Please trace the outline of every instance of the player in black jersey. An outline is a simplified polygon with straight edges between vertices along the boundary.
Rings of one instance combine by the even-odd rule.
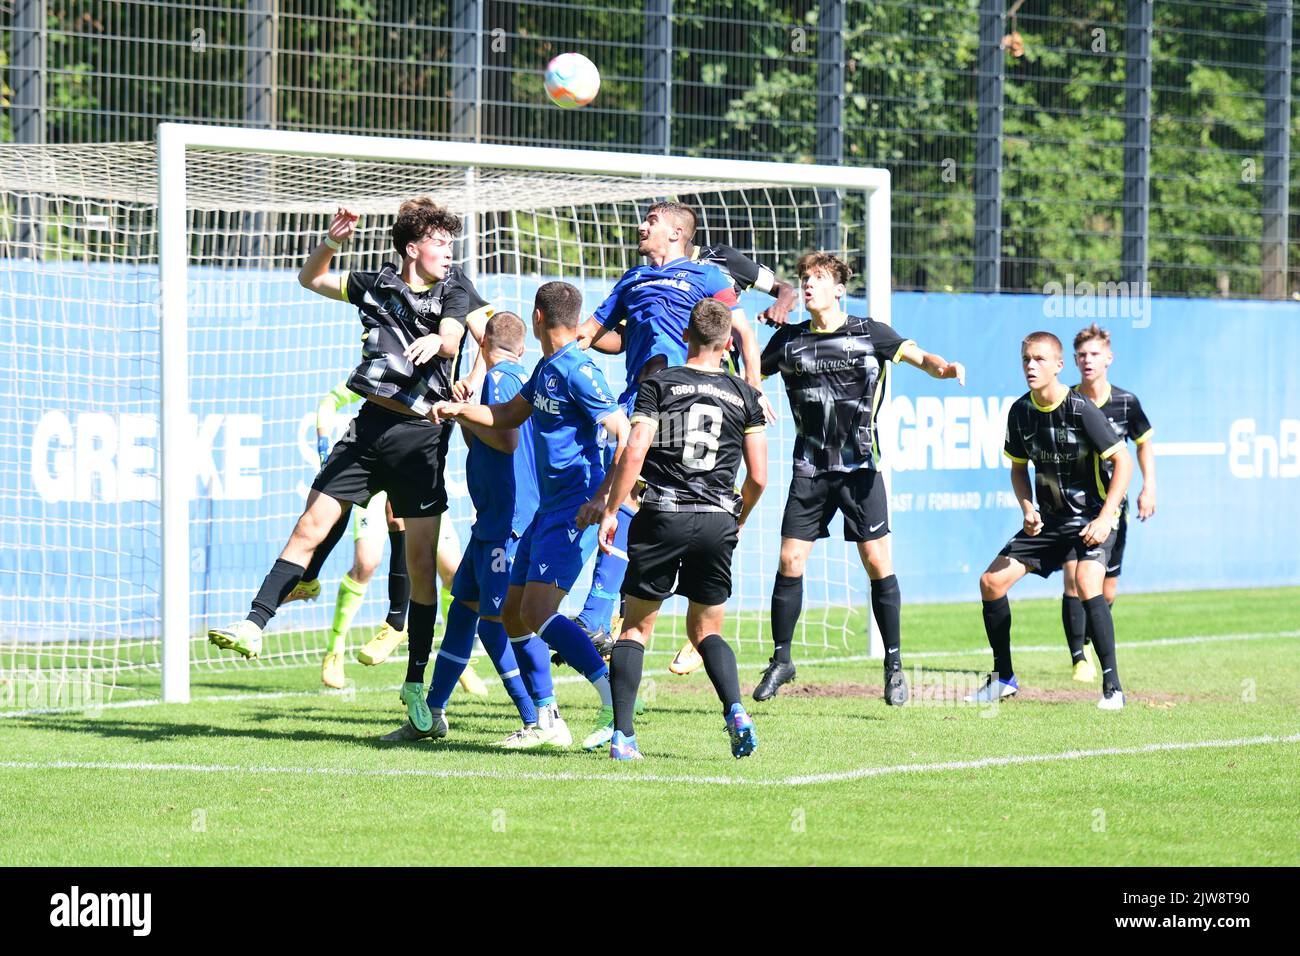
[[[761,321],[776,326],[785,324],[790,311],[798,301],[798,292],[794,286],[777,278],[772,270],[756,262],[731,246],[719,243],[688,247],[690,260],[710,263],[722,271],[732,282],[737,295],[751,288],[771,296],[774,301],[756,317]],[[686,640],[669,664],[668,671],[679,676],[688,676],[704,664],[692,641]],[[734,336],[723,366],[737,375],[747,371],[743,359],[742,338]],[[742,309],[732,308],[733,327],[748,328],[748,321]],[[769,411],[769,421],[775,421],[775,414],[764,399],[765,411]],[[758,375],[745,379],[757,387],[760,380]]]
[[[1078,333],[1073,341],[1075,363],[1082,377],[1075,389],[1098,406],[1121,439],[1136,443],[1138,465],[1143,477],[1142,489],[1137,500],[1137,517],[1144,522],[1154,514],[1156,506],[1156,486],[1153,429],[1137,397],[1132,393],[1111,385],[1108,380],[1108,370],[1114,358],[1108,332],[1094,323]],[[1071,655],[1074,680],[1090,683],[1096,679],[1096,668],[1085,651],[1090,638],[1086,615],[1074,584],[1075,562],[1069,559],[1063,566],[1065,583],[1062,604],[1062,619]],[[1103,592],[1107,604],[1113,607],[1122,566],[1128,523],[1128,497],[1121,502],[1120,522],[1116,540],[1107,566]],[[1111,473],[1111,466],[1109,461],[1102,463],[1108,479]]]
[[[299,272],[299,283],[316,294],[355,305],[363,327],[361,361],[348,379],[348,387],[367,399],[353,424],[332,450],[314,482],[305,507],[289,540],[254,599],[247,618],[229,628],[209,630],[210,642],[252,658],[260,655],[263,628],[292,589],[333,526],[355,504],[364,505],[376,492],[386,491],[395,517],[406,519],[406,556],[412,592],[407,623],[410,648],[407,678],[400,695],[413,725],[423,731],[433,726],[423,692],[423,676],[433,639],[437,606],[436,547],[447,498],[443,475],[450,426],[433,424],[423,417],[435,401],[448,399],[466,327],[481,341],[483,327],[493,311],[451,260],[451,242],[461,229],[460,218],[426,198],[403,202],[392,227],[392,242],[402,262],[373,272],[329,272],[330,260],[356,229],[357,215],[341,207],[332,220],[327,238],[313,252]]]
[[[909,696],[900,661],[900,594],[890,555],[887,495],[879,473],[875,415],[884,392],[889,365],[904,361],[939,379],[955,379],[964,386],[964,366],[926,352],[882,322],[845,315],[839,306],[851,273],[846,263],[828,253],[814,252],[799,259],[798,271],[811,321],[780,327],[761,355],[763,374],[781,373],[796,426],[793,476],[783,518],[780,563],[771,600],[774,653],[754,692],[754,700],[766,700],[796,674],[789,652],[801,608],[804,567],[816,539],[829,537],[829,523],[837,511],[843,512],[845,540],[855,542],[871,583],[872,609],[885,645],[885,701],[900,706]]]
[[[1048,332],[1034,332],[1021,343],[1022,366],[1030,390],[1009,409],[1004,453],[1011,459],[1011,482],[1023,512],[1023,529],[1010,540],[980,578],[985,628],[994,657],[994,669],[981,689],[965,699],[988,703],[1014,694],[1018,689],[1010,652],[1011,610],[1005,594],[1030,571],[1047,578],[1070,558],[1076,559],[1075,584],[1092,629],[1094,646],[1102,669],[1103,693],[1098,707],[1112,711],[1124,707],[1124,698],[1116,664],[1114,624],[1102,591],[1105,572],[1116,538],[1121,505],[1130,479],[1133,464],[1123,442],[1095,404],[1057,379],[1064,365],[1060,339]],[[1110,459],[1114,469],[1108,480],[1101,463]],[[1029,479],[1029,462],[1036,470],[1032,488]]]
[[[615,727],[609,755],[615,759],[640,759],[632,716],[641,677],[645,644],[650,640],[662,601],[675,593],[688,598],[687,629],[722,703],[734,757],[748,756],[757,744],[752,722],[741,703],[735,654],[720,635],[726,602],[731,592],[731,557],[742,527],[766,485],[766,420],[756,389],[720,368],[733,321],[728,307],[714,299],[702,299],[693,307],[685,336],[689,347],[686,365],[664,369],[643,380],[637,395],[628,447],[615,469],[598,537],[601,549],[612,550],[617,532],[619,504],[640,477],[645,483],[639,510],[628,531],[628,568],[621,588],[627,605],[621,631],[610,657]],[[739,495],[733,485],[742,459],[748,473]]]

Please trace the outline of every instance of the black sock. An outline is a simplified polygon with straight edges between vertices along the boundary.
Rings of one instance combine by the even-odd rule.
[[[715,689],[722,704],[724,716],[729,714],[733,705],[740,702],[740,691],[736,658],[733,650],[720,635],[712,634],[701,641],[697,648],[703,660],[706,672]]]
[[[896,575],[891,574],[889,577],[870,581],[872,609],[874,617],[881,634],[885,652],[885,671],[890,672],[901,669],[900,644],[900,629],[901,595]]]
[[[1086,645],[1092,643],[1093,635],[1091,621],[1081,609],[1081,614],[1083,614],[1084,624],[1084,641]],[[1107,601],[1108,607],[1113,608],[1113,601]]]
[[[789,662],[791,658],[790,652],[795,627],[801,612],[803,592],[803,576],[788,577],[777,572],[771,599],[771,622],[774,645],[774,659],[781,662]]]
[[[264,628],[276,612],[283,600],[293,589],[301,579],[304,571],[302,566],[278,558],[265,578],[252,603],[247,619]]]
[[[388,624],[396,630],[404,630],[411,590],[406,561],[404,531],[389,531],[390,555],[388,585],[390,608],[386,619]]]
[[[999,680],[1005,682],[1010,680],[1013,674],[1010,644],[1012,615],[1008,599],[1005,596],[996,600],[983,602],[983,617],[989,644],[993,652],[994,660],[994,670]]]
[[[351,505],[344,507],[340,516],[316,549],[301,577],[301,581],[308,582],[317,580],[322,567],[347,529],[350,518]]]
[[[1092,629],[1094,650],[1101,668],[1103,689],[1110,688],[1122,691],[1116,663],[1115,635],[1110,606],[1106,602],[1104,596],[1099,595],[1082,602]]]
[[[1073,662],[1085,659],[1084,646],[1087,635],[1087,615],[1078,596],[1063,595],[1061,610],[1063,627]]]
[[[420,604],[412,600],[409,605],[408,667],[405,680],[409,683],[424,683],[425,672],[432,648],[437,612],[437,605]]]
[[[615,728],[626,736],[633,736],[635,732],[633,720],[637,693],[643,672],[644,646],[633,640],[622,639],[614,643],[609,662],[609,673],[614,712]]]

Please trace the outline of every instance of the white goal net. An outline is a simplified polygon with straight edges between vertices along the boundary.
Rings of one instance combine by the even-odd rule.
[[[868,229],[872,191],[814,167],[739,163],[628,156],[588,153],[583,172],[571,169],[573,152],[408,142],[409,160],[388,140],[211,129],[181,151],[182,169],[161,165],[163,179],[184,177],[183,232],[160,240],[159,149],[154,143],[64,147],[0,146],[0,335],[0,381],[0,706],[0,711],[77,704],[76,694],[159,695],[165,644],[187,670],[318,665],[332,613],[334,587],[351,560],[351,536],[345,536],[321,574],[322,599],[288,606],[273,620],[261,661],[249,665],[208,647],[206,629],[239,618],[293,526],[317,467],[314,412],[320,397],[343,380],[358,358],[358,321],[352,307],[313,296],[298,285],[295,274],[340,204],[362,213],[358,232],[332,267],[368,270],[394,258],[387,230],[403,199],[428,195],[465,218],[458,258],[492,306],[528,316],[537,286],[557,277],[580,287],[589,314],[625,270],[637,264],[636,228],[651,201],[673,196],[699,212],[698,244],[730,244],[788,279],[801,252],[832,245],[859,273],[854,310],[888,311],[888,227]],[[738,549],[728,637],[755,648],[771,642],[766,613],[778,553],[781,508],[789,480],[793,430],[778,379],[765,386],[782,419],[770,432],[770,486]],[[833,536],[809,562],[799,642],[808,648],[866,651],[868,585],[856,554]],[[184,323],[186,409],[168,408],[163,323]],[[457,437],[449,457],[450,517],[465,541],[473,513],[464,482],[464,445]],[[160,247],[166,241],[185,262],[183,311],[161,294]],[[169,479],[187,501],[182,550],[165,541],[162,499]],[[354,638],[384,617],[384,564],[354,625]],[[681,608],[670,602],[651,651],[668,652],[683,638]],[[612,386],[626,379],[621,356],[599,356]],[[751,289],[741,300],[751,318],[772,301]],[[568,599],[574,613],[585,597],[590,567]],[[863,301],[870,270],[883,294]],[[171,620],[164,597],[164,570],[170,575]],[[867,239],[884,231],[871,257]],[[468,336],[461,367],[474,356]],[[525,365],[541,357],[533,341]],[[168,411],[176,430],[164,441]]]

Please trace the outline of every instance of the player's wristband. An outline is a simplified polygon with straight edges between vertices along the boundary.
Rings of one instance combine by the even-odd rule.
[[[328,236],[324,240],[324,244],[335,251],[340,251],[343,243]]]

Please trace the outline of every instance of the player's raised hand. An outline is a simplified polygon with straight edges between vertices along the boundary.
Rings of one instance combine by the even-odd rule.
[[[963,364],[956,362],[951,362],[946,364],[940,372],[940,378],[951,379],[956,379],[961,386],[965,386],[966,371]]]
[[[347,241],[354,233],[359,219],[359,215],[343,207],[339,207],[330,224],[327,236],[341,243]]]
[[[431,333],[414,340],[404,351],[404,355],[416,365],[420,365],[436,357],[442,346],[442,340],[440,335],[436,333]]]
[[[1154,489],[1148,486],[1144,485],[1143,489],[1139,495],[1137,500],[1138,508],[1138,519],[1144,522],[1154,515],[1156,510],[1156,495]]]
[[[781,326],[786,324],[790,312],[798,301],[799,294],[795,287],[788,284],[783,284],[772,304],[757,315],[758,320],[772,326]]]
[[[1040,513],[1035,509],[1026,512],[1024,516],[1024,533],[1030,536],[1037,536],[1041,531],[1043,527],[1043,521]]]
[[[617,532],[618,518],[617,512],[610,514],[602,512],[597,540],[601,550],[608,554],[614,554],[616,550],[615,545],[615,537]]]

